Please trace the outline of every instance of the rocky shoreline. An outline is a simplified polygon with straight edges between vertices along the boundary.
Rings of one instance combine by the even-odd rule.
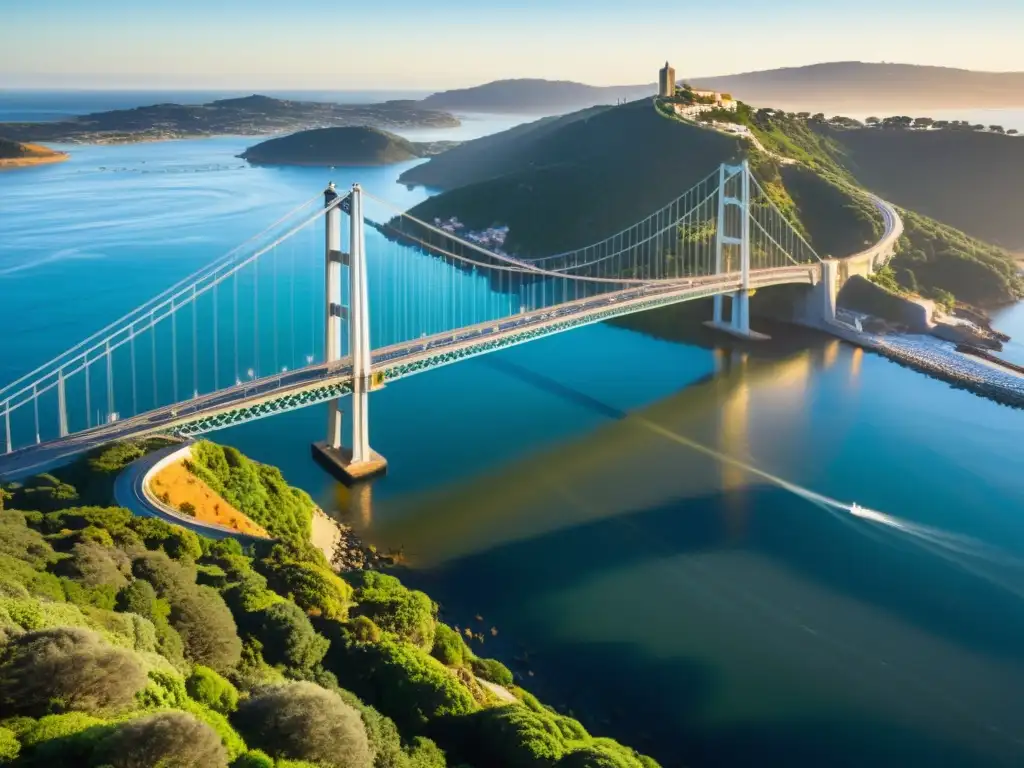
[[[366,544],[351,527],[334,519],[317,506],[314,511],[312,540],[315,546],[321,549],[334,569],[340,572],[358,570],[377,570],[399,565],[404,561],[401,551],[380,552],[372,545]]]
[[[1024,376],[1002,365],[1002,360],[996,363],[973,360],[959,352],[943,349],[935,345],[916,341],[910,337],[888,338],[861,332],[836,324],[829,328],[830,332],[851,343],[879,354],[899,364],[948,383],[955,388],[963,389],[1001,404],[1016,408],[1024,408]]]

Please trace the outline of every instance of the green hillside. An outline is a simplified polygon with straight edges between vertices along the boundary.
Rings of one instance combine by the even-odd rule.
[[[946,223],[967,233],[1012,250],[1024,251],[1024,217],[1020,216],[1018,202],[1024,200],[1024,139],[993,133],[948,130],[864,129],[843,129],[821,124],[815,127],[840,149],[843,164],[860,183],[892,202]]]
[[[1013,229],[1024,232],[1009,201],[1024,194],[1024,186],[1012,171],[1019,162],[1024,170],[1024,141],[1014,137],[954,130],[922,131],[893,128],[864,128],[762,109],[741,111],[740,119],[750,126],[766,149],[794,159],[834,185],[847,188],[864,187],[901,206],[906,231],[891,265],[902,288],[947,302],[950,295],[968,303],[986,305],[1006,303],[1024,295],[1024,290],[1013,255],[991,242]],[[956,228],[955,220],[971,226],[974,237]],[[809,212],[804,221],[822,223],[821,215]],[[1009,197],[998,198],[986,185]],[[862,198],[852,204],[864,208]]]
[[[508,247],[525,256],[539,256],[593,242],[647,216],[712,172],[721,161],[737,161],[746,149],[740,140],[710,131],[696,129],[658,115],[647,100],[617,107],[587,111],[571,120],[563,118],[526,133],[496,135],[489,142],[495,160],[483,164],[479,173],[488,180],[464,185],[432,198],[413,208],[413,215],[426,219],[456,215],[472,229],[502,222],[510,227]],[[466,157],[476,142],[470,142],[429,162],[441,168],[445,156],[457,152]],[[444,180],[454,185],[470,176],[450,163],[452,171]]]
[[[499,768],[657,768],[657,762],[611,740],[592,736],[577,720],[556,712],[516,685],[511,670],[484,655],[484,635],[465,636],[438,620],[438,606],[424,593],[405,587],[396,577],[375,571],[335,573],[321,551],[308,542],[310,497],[285,485],[276,469],[256,464],[235,451],[205,444],[197,459],[206,477],[247,514],[260,515],[279,538],[245,550],[234,540],[214,541],[175,526],[110,506],[113,480],[125,465],[156,446],[156,442],[112,444],[55,473],[0,487],[0,765],[21,768],[441,768],[472,765]]]

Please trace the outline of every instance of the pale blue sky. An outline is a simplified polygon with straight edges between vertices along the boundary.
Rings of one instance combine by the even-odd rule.
[[[837,60],[908,62],[1000,71],[1024,70],[1024,0],[471,0],[334,0],[0,0],[0,87],[145,87],[198,88],[433,89],[469,85],[505,77],[543,77],[601,84],[650,83],[667,57],[681,76],[711,75]]]

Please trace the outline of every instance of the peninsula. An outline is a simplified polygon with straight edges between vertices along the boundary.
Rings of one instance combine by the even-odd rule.
[[[313,129],[267,140],[248,149],[239,156],[254,164],[320,166],[386,165],[429,156],[450,148],[458,142],[413,143],[386,131],[366,126],[347,126],[341,127]]]
[[[257,95],[218,100],[202,105],[161,104],[89,114],[57,122],[18,122],[0,123],[0,137],[19,142],[54,142],[106,144],[230,135],[270,135],[316,127],[366,125],[391,129],[431,127],[457,127],[460,121],[449,113],[422,107],[412,101],[392,101],[375,104],[343,104],[286,100]]]
[[[68,158],[67,153],[52,150],[42,146],[31,144],[24,144],[0,138],[0,169],[4,169],[30,166],[60,162]]]

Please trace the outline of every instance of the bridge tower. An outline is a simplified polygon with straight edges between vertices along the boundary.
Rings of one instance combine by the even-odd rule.
[[[314,457],[343,483],[350,484],[386,472],[386,460],[370,448],[368,404],[372,378],[372,362],[369,335],[369,312],[364,224],[362,209],[362,189],[358,184],[341,200],[332,182],[325,191],[325,298],[326,304],[325,361],[329,368],[334,367],[342,360],[342,321],[347,320],[348,346],[352,369],[352,449],[345,449],[342,440],[342,414],[340,397],[329,402],[327,440],[313,445]],[[341,214],[348,212],[350,226],[349,253],[342,252]],[[342,267],[348,267],[349,302],[347,306],[342,304]]]
[[[766,339],[766,335],[751,331],[749,321],[750,273],[751,250],[750,241],[751,206],[751,180],[749,162],[745,159],[739,166],[721,165],[719,173],[718,212],[716,224],[715,274],[726,272],[725,250],[729,247],[739,250],[741,289],[731,294],[731,310],[729,323],[723,320],[723,295],[713,296],[713,318],[706,325],[742,338],[751,339]],[[739,196],[729,193],[730,182],[739,175]],[[737,219],[740,232],[730,231],[736,229]]]

